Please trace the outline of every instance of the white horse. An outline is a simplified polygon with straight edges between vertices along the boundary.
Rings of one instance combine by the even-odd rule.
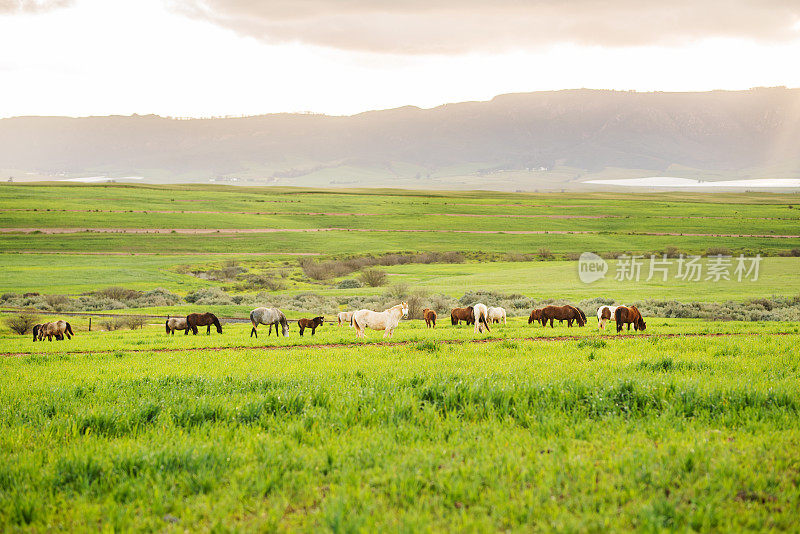
[[[351,319],[354,312],[350,311],[352,312],[339,312],[337,316],[338,320],[338,322],[337,326],[342,326],[342,324],[347,324],[352,326],[351,323]]]
[[[391,338],[394,330],[402,317],[408,315],[408,306],[407,302],[403,302],[382,312],[377,312],[370,310],[364,309],[353,312],[351,319],[351,325],[356,328],[357,338],[365,337],[365,329],[369,328],[377,330],[384,330],[384,338]]]
[[[251,311],[250,315],[250,319],[253,326],[251,332],[250,337],[255,335],[257,339],[257,331],[256,329],[259,324],[269,325],[269,330],[268,335],[271,334],[272,327],[274,324],[277,337],[281,335],[288,337],[289,328],[287,319],[281,310],[274,308],[259,307]],[[282,332],[278,333],[278,323],[282,328]]]
[[[605,305],[598,308],[597,312],[598,324],[598,329],[602,329],[605,330],[605,326],[609,320],[613,320],[615,317],[615,312],[618,306],[611,306]]]
[[[175,330],[187,330],[188,328],[186,318],[176,317],[168,318],[165,324],[166,328],[166,333],[174,335]]]
[[[489,323],[500,323],[507,324],[506,319],[506,310],[501,307],[489,307],[487,313]]]
[[[489,332],[490,330],[488,322],[488,311],[487,306],[481,303],[478,303],[473,306],[473,310],[475,322],[474,333],[482,333],[485,326],[486,331]]]

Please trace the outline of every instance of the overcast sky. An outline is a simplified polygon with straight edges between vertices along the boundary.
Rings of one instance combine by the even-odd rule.
[[[497,94],[580,87],[668,91],[730,89],[780,85],[800,87],[800,0],[275,0],[0,0],[0,116],[150,114],[173,116],[212,116],[307,111],[342,114],[406,105],[430,107],[449,102],[489,99]]]

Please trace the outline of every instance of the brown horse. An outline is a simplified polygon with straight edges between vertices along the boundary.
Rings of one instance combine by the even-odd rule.
[[[63,340],[65,335],[69,340],[74,334],[68,322],[61,320],[56,321],[42,324],[38,324],[33,327],[33,341],[42,341],[46,336],[50,342],[54,336],[58,341]]]
[[[188,335],[190,329],[195,336],[198,332],[198,326],[207,326],[207,335],[210,335],[210,329],[212,324],[215,326],[218,333],[222,334],[222,327],[217,317],[211,313],[197,314],[199,313],[188,314],[186,318],[186,328],[185,335]]]
[[[315,333],[315,329],[323,325],[324,320],[324,316],[319,316],[312,319],[302,318],[298,320],[299,332],[300,336],[303,336],[303,333],[306,328],[310,328],[312,332],[312,337]]]
[[[579,324],[579,326],[585,326],[586,322],[587,324],[587,319],[585,313],[579,308],[575,307],[575,308],[579,313],[581,317],[583,324]]]
[[[422,314],[427,326],[431,328],[435,328],[437,316],[436,312],[430,309],[426,308],[422,310]]]
[[[544,326],[549,320],[551,328],[553,327],[553,320],[566,320],[570,328],[574,320],[577,322],[578,326],[584,326],[585,322],[580,311],[576,308],[570,305],[558,306],[554,306],[550,305],[542,309],[541,314],[541,321]]]
[[[469,325],[475,325],[474,311],[472,306],[463,308],[456,308],[451,311],[451,321],[452,325],[458,325],[460,321],[465,321]]]
[[[634,306],[624,307],[626,306],[618,306],[615,311],[615,316],[617,331],[618,333],[622,331],[624,324],[627,324],[627,329],[630,330],[630,325],[633,324],[636,331],[642,331],[646,330],[646,324],[638,308]]]
[[[528,324],[530,324],[536,321],[541,321],[541,317],[542,309],[534,309],[530,314],[528,322]]]

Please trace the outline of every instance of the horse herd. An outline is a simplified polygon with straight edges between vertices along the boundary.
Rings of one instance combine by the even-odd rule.
[[[381,312],[365,309],[337,314],[338,326],[349,325],[355,329],[357,338],[364,338],[366,329],[384,330],[384,338],[391,338],[401,318],[408,315],[408,302],[403,302]],[[490,324],[506,323],[506,310],[501,307],[488,307],[480,302],[472,306],[452,309],[450,316],[453,327],[463,322],[474,327],[475,333],[490,332]],[[617,332],[621,332],[626,324],[629,331],[632,324],[635,330],[646,330],[646,323],[636,306],[602,306],[597,310],[598,328],[604,330],[608,321],[614,319]],[[586,315],[579,308],[569,305],[557,306],[552,305],[536,309],[530,313],[528,323],[540,322],[543,327],[549,322],[552,329],[555,320],[566,321],[570,328],[574,323],[581,327],[586,325]],[[178,317],[168,318],[165,324],[167,334],[174,335],[176,330],[183,330],[186,336],[190,330],[197,336],[198,328],[205,325],[209,336],[213,325],[218,333],[222,334],[222,327],[218,318],[212,313],[192,313],[183,318]],[[276,335],[288,337],[289,325],[285,314],[277,308],[258,307],[250,312],[252,326],[250,337],[258,337],[257,328],[260,324],[269,326],[268,335],[271,335],[274,325]],[[33,341],[48,339],[63,340],[65,335],[69,340],[74,335],[69,322],[59,321],[35,325],[33,329]],[[302,337],[305,330],[310,328],[312,336],[324,321],[323,315],[309,318],[298,319],[299,332]],[[437,313],[433,310],[426,308],[421,312],[428,328],[436,328]]]

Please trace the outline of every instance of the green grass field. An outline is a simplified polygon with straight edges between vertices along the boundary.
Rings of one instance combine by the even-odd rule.
[[[649,320],[647,337],[619,338],[614,334],[596,335],[594,328],[534,328],[518,322],[493,330],[494,343],[473,344],[470,329],[446,327],[428,330],[416,322],[400,324],[395,337],[402,345],[376,346],[381,333],[371,332],[367,344],[264,351],[259,346],[299,342],[299,337],[249,340],[245,325],[226,326],[222,335],[168,337],[156,326],[120,333],[78,332],[73,340],[32,345],[3,337],[0,350],[26,353],[0,358],[0,410],[4,431],[0,436],[0,523],[7,529],[371,531],[624,530],[760,531],[797,529],[800,400],[796,351],[800,330],[798,323],[704,323],[699,321]],[[353,331],[324,326],[313,342],[352,341]],[[669,333],[726,333],[748,334],[725,337],[657,337]],[[576,340],[527,340],[543,335],[579,334]],[[224,349],[229,341],[249,348]]]
[[[352,328],[327,325],[300,338],[293,323],[288,337],[249,336],[249,323],[224,323],[223,334],[167,336],[161,318],[139,330],[103,331],[101,317],[68,316],[76,335],[70,340],[39,343],[0,326],[0,531],[427,532],[673,532],[800,531],[800,369],[797,352],[800,321],[717,321],[648,317],[646,332],[600,332],[590,309],[586,328],[540,327],[518,316],[480,336],[442,316],[433,331],[417,320],[403,320],[388,343],[376,330],[358,341]],[[306,277],[293,253],[314,253],[324,260],[352,255],[444,251],[464,252],[466,263],[381,265],[391,285],[453,297],[480,290],[573,301],[601,297],[627,301],[650,299],[715,302],[800,295],[799,238],[646,235],[657,232],[752,235],[798,235],[800,196],[789,194],[528,194],[164,186],[26,186],[0,184],[0,229],[351,228],[363,231],[180,234],[0,232],[0,293],[74,295],[114,286],[143,291],[159,287],[183,295],[200,288],[232,284],[192,276],[234,260],[249,273],[285,273],[286,289],[265,293],[265,299],[312,291],[327,297],[375,295],[388,287],[336,289],[336,283],[357,273],[319,282]],[[672,246],[672,253],[703,254],[710,250],[763,255],[758,280],[685,282],[676,280],[674,264],[666,282],[651,280],[616,282],[614,260],[605,279],[588,285],[578,280],[577,263],[563,258],[586,251],[608,254],[661,252]],[[201,305],[185,304],[116,310],[125,314],[183,315],[200,307],[224,317],[245,317],[252,305]],[[505,254],[549,255],[550,261],[488,261]],[[522,235],[506,231],[567,230],[593,233]],[[497,233],[461,234],[453,229],[472,229]],[[445,232],[403,232],[423,228]],[[289,317],[314,314],[292,310]]]

